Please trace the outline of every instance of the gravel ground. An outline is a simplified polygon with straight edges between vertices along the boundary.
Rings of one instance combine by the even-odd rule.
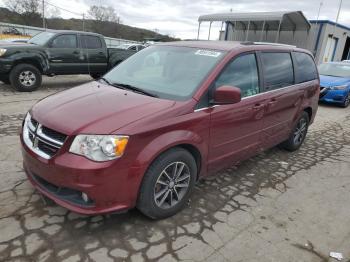
[[[328,252],[334,251],[343,253],[344,261],[350,261],[350,207],[349,203],[350,177],[350,109],[321,105],[314,124],[310,129],[304,145],[298,152],[291,153],[275,148],[250,159],[237,166],[223,170],[214,177],[199,182],[189,204],[182,212],[171,218],[160,221],[153,221],[144,217],[136,209],[123,214],[116,214],[89,217],[70,212],[50,202],[46,204],[25,178],[22,166],[18,135],[18,129],[27,110],[38,100],[56,92],[90,81],[88,76],[66,76],[62,77],[45,78],[42,89],[32,93],[17,93],[8,86],[0,84],[0,201],[0,261],[181,261],[333,261]]]

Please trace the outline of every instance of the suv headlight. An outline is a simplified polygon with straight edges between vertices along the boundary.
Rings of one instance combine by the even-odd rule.
[[[331,89],[334,90],[343,90],[347,89],[348,86],[346,85],[341,85],[337,86],[332,86]]]
[[[1,48],[0,51],[0,57],[4,55],[6,53],[7,49],[5,49]]]
[[[75,137],[75,138],[68,152],[83,156],[94,161],[99,161],[99,162],[111,160],[122,156],[125,150],[129,138],[128,136],[112,135],[79,135]]]

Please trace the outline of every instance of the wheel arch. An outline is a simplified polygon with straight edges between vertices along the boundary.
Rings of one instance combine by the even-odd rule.
[[[162,154],[174,148],[182,148],[188,151],[194,158],[196,162],[197,168],[197,175],[196,179],[198,179],[201,174],[205,174],[206,172],[204,161],[207,155],[207,147],[203,139],[199,135],[189,131],[185,130],[180,130],[163,134],[159,136],[146,145],[138,155],[135,160],[136,166],[142,166],[142,176],[146,173],[150,165]]]
[[[310,122],[313,116],[312,108],[310,107],[306,107],[306,109],[305,107],[303,111],[307,113],[308,113],[309,118]]]

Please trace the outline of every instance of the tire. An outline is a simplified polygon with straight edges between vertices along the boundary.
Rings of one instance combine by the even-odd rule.
[[[341,107],[346,108],[349,106],[350,102],[350,100],[349,93],[348,93],[345,99],[343,105],[342,103]]]
[[[195,159],[187,150],[180,148],[174,148],[160,155],[150,166],[144,176],[141,186],[137,203],[137,208],[146,216],[153,219],[160,219],[172,216],[174,215],[184,208],[191,194],[195,184],[197,173],[197,167]],[[178,175],[174,180],[174,173],[173,173],[176,167]]]
[[[101,79],[101,74],[90,74],[91,77],[95,80],[99,79],[100,77]]]
[[[7,85],[11,84],[10,83],[9,77],[7,76],[0,76],[0,81]]]
[[[281,147],[289,151],[294,151],[298,150],[304,141],[308,130],[309,125],[309,121],[310,121],[308,113],[304,111],[301,115],[297,121],[289,138],[281,144]]]
[[[17,91],[24,92],[30,92],[35,90],[41,86],[42,81],[42,77],[41,73],[38,68],[32,65],[28,64],[21,64],[17,65],[11,70],[9,79],[11,84]]]

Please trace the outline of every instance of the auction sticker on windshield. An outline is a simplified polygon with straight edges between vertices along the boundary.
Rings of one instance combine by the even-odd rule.
[[[221,52],[206,50],[197,50],[195,53],[195,55],[201,55],[205,56],[218,57],[221,55]]]

